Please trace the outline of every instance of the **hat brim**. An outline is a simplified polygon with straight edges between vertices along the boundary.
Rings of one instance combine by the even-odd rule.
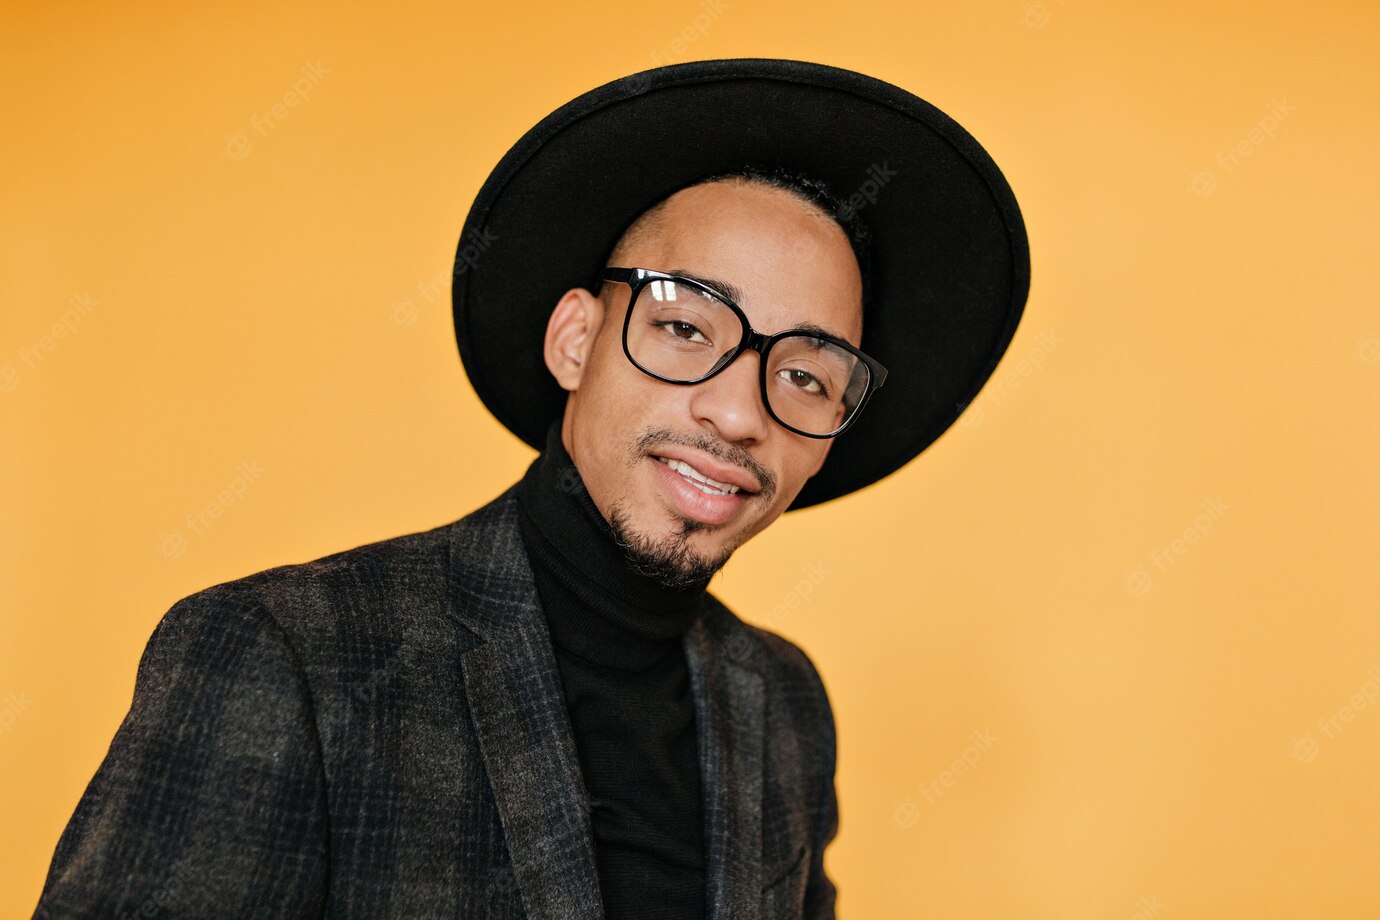
[[[992,159],[966,131],[938,109],[896,86],[852,71],[801,61],[770,59],[724,59],[677,64],[634,74],[585,93],[546,117],[519,140],[498,164],[476,197],[461,235],[453,280],[453,312],[461,360],[480,399],[504,426],[539,450],[551,423],[562,415],[566,396],[545,367],[541,348],[550,311],[566,289],[590,285],[619,236],[638,215],[670,194],[709,175],[750,165],[799,171],[825,181],[871,229],[870,284],[861,348],[888,368],[888,378],[851,429],[838,438],[820,472],[810,479],[789,508],[803,508],[855,491],[901,468],[949,428],[991,375],[1014,335],[1030,286],[1026,231],[1014,196]]]

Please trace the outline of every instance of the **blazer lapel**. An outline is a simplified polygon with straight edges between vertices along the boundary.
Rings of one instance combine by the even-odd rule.
[[[707,907],[709,920],[759,920],[762,882],[762,802],[764,679],[760,674],[734,661],[726,652],[737,646],[712,633],[701,616],[686,633],[684,642],[696,714],[707,831],[706,846]]]
[[[468,702],[526,911],[533,920],[603,920],[588,804],[558,670],[516,519],[515,492],[511,490],[455,525],[451,537],[448,585],[450,614],[476,638],[460,657]],[[709,627],[703,615],[687,631],[683,640],[696,718],[706,826],[706,875],[708,920],[761,920],[762,787],[765,689],[762,674],[734,660],[737,645]]]
[[[534,920],[603,920],[588,805],[558,670],[517,523],[515,496],[511,490],[455,527],[451,535],[449,587],[451,614],[479,640],[460,657],[470,711],[527,915]]]

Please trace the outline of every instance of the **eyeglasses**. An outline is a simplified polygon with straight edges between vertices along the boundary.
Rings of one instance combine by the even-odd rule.
[[[769,415],[786,429],[811,438],[834,438],[854,423],[870,397],[884,382],[888,371],[877,361],[841,339],[805,325],[768,336],[752,329],[743,311],[727,297],[698,280],[645,268],[606,268],[601,279],[630,285],[631,293],[622,333],[623,351],[634,366],[651,377],[671,384],[699,384],[722,372],[742,353],[751,349],[759,354],[761,395]]]

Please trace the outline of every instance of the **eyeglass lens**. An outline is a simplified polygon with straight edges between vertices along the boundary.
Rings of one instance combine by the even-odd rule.
[[[711,374],[727,361],[740,344],[746,331],[737,314],[726,303],[697,286],[656,278],[642,286],[631,307],[626,336],[628,350],[635,363],[651,374],[678,382],[692,382]],[[867,387],[870,370],[855,354],[808,333],[794,333],[775,341],[768,351],[765,394],[771,412],[783,423],[808,434],[831,435],[849,421]]]

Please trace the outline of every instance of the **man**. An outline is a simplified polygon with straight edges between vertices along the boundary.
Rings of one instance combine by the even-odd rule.
[[[859,74],[801,62],[749,59],[674,65],[605,85],[548,116],[511,150],[481,189],[461,238],[454,291],[457,338],[471,382],[498,419],[542,452],[518,484],[478,511],[447,525],[214,586],[177,602],[158,626],[141,661],[133,705],[57,846],[38,916],[627,917],[830,917],[837,896],[822,859],[837,830],[834,721],[823,683],[807,656],[787,640],[744,623],[705,590],[733,551],[784,513],[859,489],[895,470],[943,433],[988,377],[1015,330],[1029,279],[1020,213],[999,171],[963,130],[914,96]]]

